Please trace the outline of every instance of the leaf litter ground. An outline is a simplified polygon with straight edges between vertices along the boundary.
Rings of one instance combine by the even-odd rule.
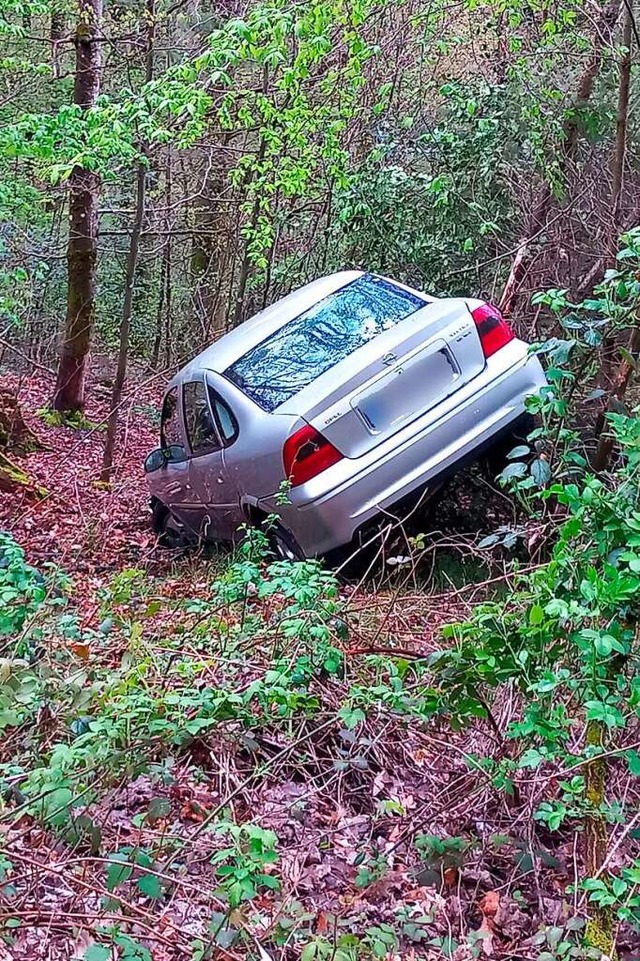
[[[5,786],[0,918],[5,928],[0,959],[103,959],[314,958],[537,958],[533,937],[541,922],[561,926],[572,911],[564,893],[575,871],[575,839],[568,835],[552,842],[531,821],[532,804],[554,784],[524,786],[520,810],[494,790],[471,756],[498,757],[507,748],[486,721],[456,734],[443,722],[424,723],[394,703],[394,676],[439,647],[439,626],[462,617],[486,590],[487,571],[461,586],[406,566],[341,587],[340,621],[330,642],[344,652],[339,671],[320,666],[294,706],[271,675],[274,665],[314,658],[309,642],[281,629],[292,621],[285,588],[262,593],[260,580],[247,582],[241,603],[220,596],[231,562],[227,555],[175,557],[157,548],[148,526],[141,461],[157,440],[157,385],[138,386],[123,410],[114,483],[108,489],[98,484],[108,393],[91,384],[84,429],[47,425],[36,412],[53,386],[40,374],[10,382],[44,448],[20,460],[45,498],[24,491],[0,503],[0,526],[12,533],[36,568],[52,565],[70,574],[63,625],[58,610],[45,614],[38,650],[22,651],[15,683],[33,693],[22,723],[6,726],[2,760],[16,770]],[[279,884],[257,883],[253,898],[231,905],[216,858],[228,840],[221,823],[256,826],[277,836],[277,861],[261,860],[263,875]],[[505,500],[466,478],[451,489],[438,514],[441,543],[458,552],[469,542],[459,518],[474,511],[468,490],[475,489],[485,534],[504,520]],[[46,768],[43,795],[72,783],[71,818],[42,820],[26,802],[19,788],[25,773]],[[101,715],[121,725],[103,756],[100,743],[62,774],[51,765],[52,752],[82,736]],[[344,714],[354,687],[380,692],[364,718]],[[493,712],[498,731],[504,731],[518,706],[508,698]],[[228,696],[228,709],[211,712],[208,697]],[[267,692],[248,702],[246,696],[258,684]]]

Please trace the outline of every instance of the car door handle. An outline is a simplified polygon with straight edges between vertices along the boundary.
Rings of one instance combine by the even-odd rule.
[[[182,485],[176,482],[167,486],[166,490],[168,494],[172,495],[174,494],[178,494],[183,490]],[[187,490],[189,489],[187,484]]]

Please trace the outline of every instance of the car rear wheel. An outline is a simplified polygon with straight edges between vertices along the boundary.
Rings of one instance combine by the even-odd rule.
[[[273,528],[269,531],[269,539],[271,550],[279,560],[284,560],[295,562],[305,560],[305,556],[302,550],[291,533],[279,524],[275,524]]]

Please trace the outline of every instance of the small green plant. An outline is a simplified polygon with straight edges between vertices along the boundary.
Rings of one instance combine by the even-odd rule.
[[[59,411],[48,408],[39,408],[37,413],[47,427],[69,427],[75,430],[106,430],[106,424],[96,423],[88,419],[82,411]]]
[[[578,916],[567,921],[564,925],[556,925],[545,927],[535,934],[532,940],[532,945],[539,950],[535,961],[579,961],[598,960],[603,957],[599,950],[584,945],[583,937],[585,925],[585,921]]]
[[[216,832],[231,843],[216,853],[210,861],[216,866],[216,873],[220,881],[220,893],[226,897],[231,908],[238,907],[242,902],[251,900],[263,889],[278,891],[280,887],[279,879],[267,871],[278,861],[278,855],[276,850],[277,838],[276,833],[251,823],[241,824],[226,823],[217,827]]]
[[[47,596],[47,584],[42,574],[26,562],[24,550],[6,532],[0,532],[0,637],[16,637],[22,630],[28,618],[35,614]]]
[[[433,658],[453,717],[490,716],[491,692],[505,685],[517,686],[523,698],[522,716],[506,732],[512,745],[511,756],[485,766],[497,787],[499,774],[505,789],[515,796],[519,770],[554,763],[583,770],[560,783],[560,796],[542,800],[534,817],[551,831],[561,829],[568,819],[581,828],[588,875],[598,876],[609,823],[627,816],[623,806],[607,801],[609,761],[604,756],[620,752],[636,771],[636,756],[624,749],[624,733],[640,702],[640,685],[634,669],[640,617],[640,488],[636,471],[640,418],[618,416],[610,423],[620,447],[621,461],[611,485],[589,475],[581,483],[556,483],[542,493],[543,500],[553,498],[565,514],[549,562],[527,575],[515,578],[508,602],[494,601],[477,606],[470,622],[444,630],[455,645]],[[613,915],[607,892],[614,893],[605,876],[593,902],[596,915],[586,930],[587,943],[599,946],[613,938]],[[582,744],[575,739],[575,716],[581,717],[585,733]],[[620,892],[632,877],[621,875],[616,884]]]
[[[623,868],[619,874],[585,879],[582,883],[582,889],[587,893],[589,902],[603,909],[613,910],[618,918],[631,924],[636,931],[640,932],[640,859],[636,859],[631,865]]]
[[[387,858],[381,853],[377,853],[372,856],[367,857],[366,853],[362,852],[355,857],[354,863],[358,868],[354,884],[359,888],[365,888],[374,883],[382,879],[387,873],[389,869],[389,863]]]
[[[116,892],[118,888],[130,881],[136,873],[135,886],[139,894],[154,900],[162,898],[163,892],[163,885],[161,880],[153,871],[154,862],[150,853],[143,848],[126,846],[110,856],[105,872],[105,886],[109,892]]]
[[[112,927],[104,931],[103,937],[108,937],[108,943],[97,942],[87,948],[83,956],[83,961],[111,961],[116,951],[119,961],[153,961],[151,952],[138,940],[123,932],[117,927]]]
[[[361,942],[364,947],[370,951],[371,955],[375,958],[384,959],[393,954],[399,948],[399,943],[398,936],[393,926],[385,923],[381,923],[367,928]]]
[[[361,955],[361,940],[352,934],[340,934],[335,940],[322,936],[316,936],[310,939],[303,947],[300,956],[300,961],[360,961]]]

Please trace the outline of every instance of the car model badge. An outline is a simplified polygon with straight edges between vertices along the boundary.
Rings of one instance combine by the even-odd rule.
[[[382,356],[382,363],[387,366],[391,366],[397,359],[397,357],[394,353],[390,352]]]

